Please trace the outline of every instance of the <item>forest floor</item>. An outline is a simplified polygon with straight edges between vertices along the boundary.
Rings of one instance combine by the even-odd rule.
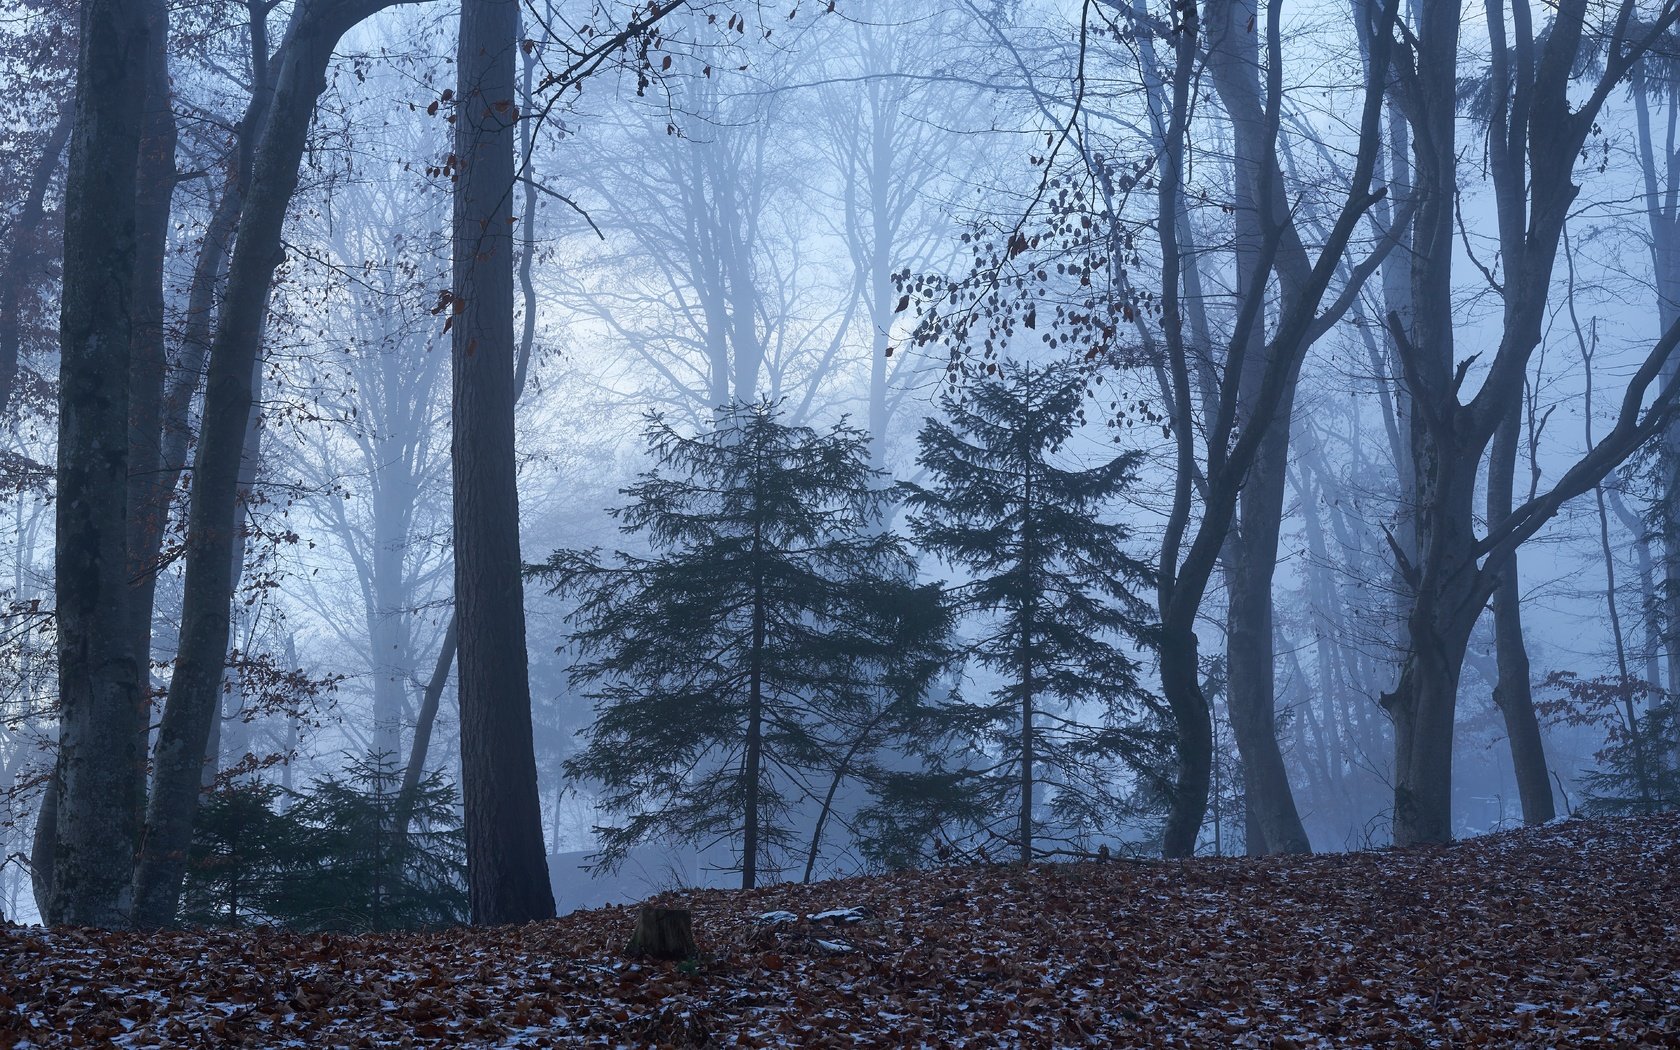
[[[608,907],[522,927],[395,935],[304,935],[274,931],[135,933],[0,928],[0,1046],[525,1047],[551,1046],[1310,1047],[1333,1046],[1680,1046],[1680,816],[1564,822],[1430,848],[1296,858],[1050,864],[1035,869],[961,868],[741,892],[705,891],[670,896],[691,910],[704,957],[696,963],[633,963],[621,957],[635,911]]]

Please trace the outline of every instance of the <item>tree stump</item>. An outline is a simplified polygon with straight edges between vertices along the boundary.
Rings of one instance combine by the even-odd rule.
[[[643,905],[626,950],[628,955],[670,960],[683,960],[697,957],[699,953],[692,931],[691,912],[686,909],[666,908]]]

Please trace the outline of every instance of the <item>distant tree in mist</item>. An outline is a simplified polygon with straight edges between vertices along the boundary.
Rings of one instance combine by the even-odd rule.
[[[610,865],[643,840],[666,838],[702,844],[726,839],[738,848],[743,888],[780,867],[797,846],[795,813],[816,803],[823,772],[863,770],[879,729],[905,721],[905,707],[917,706],[939,663],[945,618],[936,591],[911,585],[909,557],[899,541],[874,529],[885,491],[868,461],[868,435],[843,423],[825,432],[783,423],[778,406],[764,401],[721,408],[711,428],[689,437],[652,415],[646,437],[657,466],[624,492],[631,502],[615,511],[625,533],[645,540],[649,554],[621,553],[604,565],[591,554],[561,551],[535,571],[576,600],[573,679],[596,700],[596,716],[583,751],[566,763],[569,776],[603,787],[600,804],[623,822],[600,829],[602,858]]]
[[[1035,858],[1035,837],[1063,838],[1110,826],[1124,814],[1128,789],[1162,798],[1168,713],[1143,684],[1139,658],[1156,644],[1151,609],[1139,595],[1153,585],[1153,569],[1127,552],[1132,529],[1105,517],[1135,481],[1141,456],[1127,452],[1089,467],[1072,463],[1067,444],[1076,434],[1086,383],[1080,372],[1068,363],[1040,366],[1003,362],[994,377],[982,375],[943,397],[944,418],[927,420],[918,438],[928,482],[902,486],[909,529],[919,547],[964,571],[968,581],[952,587],[953,598],[976,626],[965,652],[1002,681],[978,711],[985,718],[986,765],[965,771],[962,783],[987,797],[988,830],[1001,827],[1023,864]]]

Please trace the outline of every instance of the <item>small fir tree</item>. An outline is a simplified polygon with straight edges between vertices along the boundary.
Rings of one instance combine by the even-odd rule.
[[[970,830],[982,845],[1004,837],[1024,864],[1035,856],[1035,837],[1078,838],[1135,810],[1134,800],[1157,797],[1167,744],[1163,708],[1140,683],[1135,652],[1150,648],[1154,638],[1149,607],[1133,593],[1152,584],[1152,569],[1125,553],[1129,528],[1102,518],[1135,478],[1139,455],[1131,452],[1090,467],[1071,464],[1062,452],[1079,422],[1085,381],[1072,365],[1024,366],[1006,362],[1000,370],[942,398],[945,419],[930,419],[919,433],[920,461],[930,480],[901,487],[916,544],[967,573],[969,580],[951,591],[979,626],[968,652],[1002,682],[974,712],[986,726],[986,762],[963,771],[931,770],[923,794],[955,816],[983,814]],[[899,807],[918,793],[913,778],[896,786]],[[1094,709],[1098,725],[1080,717]]]
[[[1625,725],[1614,725],[1598,755],[1599,767],[1583,773],[1581,779],[1587,795],[1583,809],[1592,814],[1635,815],[1662,812],[1680,808],[1680,768],[1672,741],[1680,739],[1680,706],[1672,698],[1648,707],[1636,715],[1630,732]]]
[[[183,884],[181,918],[189,924],[224,927],[272,923],[281,909],[285,866],[298,855],[298,827],[274,806],[283,793],[278,786],[257,782],[224,784],[207,794],[195,815],[194,834]]]
[[[565,764],[569,776],[600,785],[602,808],[623,821],[599,829],[602,864],[612,866],[639,843],[657,837],[698,844],[729,841],[737,847],[743,888],[754,886],[763,870],[780,869],[803,844],[794,839],[795,814],[829,813],[839,782],[870,770],[873,753],[918,720],[922,697],[941,663],[947,613],[937,596],[913,586],[909,559],[900,542],[877,527],[885,495],[868,463],[867,435],[843,423],[826,432],[784,423],[775,404],[761,402],[721,408],[710,428],[694,437],[680,433],[657,415],[650,415],[646,438],[657,466],[624,492],[630,503],[614,512],[624,533],[644,539],[650,554],[620,553],[607,565],[593,553],[559,552],[533,571],[576,599],[572,679],[595,701],[596,715],[581,752]],[[807,867],[820,845],[820,828],[806,849]]]
[[[352,762],[346,777],[318,777],[304,793],[260,783],[238,783],[220,787],[209,795],[197,813],[182,905],[183,919],[205,925],[229,927],[256,924],[277,924],[304,930],[385,930],[442,926],[466,921],[465,849],[455,788],[435,772],[417,782],[407,829],[398,827],[400,774],[386,758]]]
[[[347,776],[316,778],[308,792],[298,795],[287,816],[295,824],[299,846],[284,873],[284,889],[278,909],[285,925],[305,930],[389,930],[444,926],[468,921],[465,844],[455,787],[436,771],[419,781],[406,828],[397,827],[402,771],[386,755],[351,762]]]

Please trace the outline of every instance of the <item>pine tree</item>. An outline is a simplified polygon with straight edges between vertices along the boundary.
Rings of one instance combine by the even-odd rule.
[[[263,783],[235,783],[210,792],[197,814],[184,882],[183,917],[194,924],[228,927],[270,923],[305,930],[385,930],[443,926],[468,920],[465,844],[457,792],[437,771],[416,782],[407,829],[399,822],[402,771],[386,756],[352,762],[345,775],[316,778],[305,792],[292,792]]]
[[[968,648],[976,662],[1000,676],[1001,683],[975,712],[987,726],[989,763],[965,770],[933,770],[924,794],[961,813],[958,788],[970,795],[967,812],[979,816],[983,839],[1000,824],[1013,824],[1011,844],[1023,864],[1035,856],[1035,836],[1046,834],[1074,835],[1113,824],[1125,809],[1124,787],[1156,787],[1166,744],[1161,706],[1140,683],[1136,653],[1152,646],[1149,606],[1132,592],[1152,584],[1152,569],[1124,553],[1130,529],[1102,517],[1133,481],[1140,456],[1132,452],[1086,468],[1062,453],[1080,421],[1084,380],[1072,365],[1029,366],[1005,363],[995,377],[986,376],[943,398],[944,420],[930,419],[919,434],[920,462],[931,480],[901,487],[916,544],[969,574],[951,593],[981,626]],[[1080,720],[1092,704],[1101,713],[1100,725]],[[1051,795],[1047,814],[1040,815],[1040,789]]]
[[[612,564],[599,564],[594,553],[558,552],[536,572],[578,599],[570,643],[579,655],[571,676],[597,702],[585,749],[566,764],[568,776],[601,785],[601,806],[623,822],[599,829],[602,863],[611,866],[636,844],[657,837],[693,843],[732,842],[738,851],[743,888],[792,858],[796,812],[828,812],[837,782],[867,770],[872,752],[911,724],[940,661],[948,614],[936,594],[912,585],[910,561],[900,541],[876,528],[885,494],[868,462],[868,435],[842,423],[826,433],[782,422],[777,406],[763,401],[720,409],[711,427],[697,436],[684,435],[653,414],[646,436],[657,467],[624,491],[630,502],[615,512],[624,533],[644,539],[650,554],[618,553]]]
[[[299,844],[296,824],[274,806],[284,792],[273,784],[237,783],[218,787],[206,795],[195,817],[194,833],[183,883],[181,918],[188,923],[203,926],[235,927],[276,921],[282,892],[284,866],[296,857]]]
[[[406,830],[397,826],[402,770],[387,755],[352,762],[346,776],[315,778],[308,792],[297,795],[286,816],[294,825],[298,847],[285,864],[284,890],[277,904],[278,918],[287,926],[302,929],[388,930],[443,926],[468,921],[466,842],[455,788],[436,771],[418,781]]]

